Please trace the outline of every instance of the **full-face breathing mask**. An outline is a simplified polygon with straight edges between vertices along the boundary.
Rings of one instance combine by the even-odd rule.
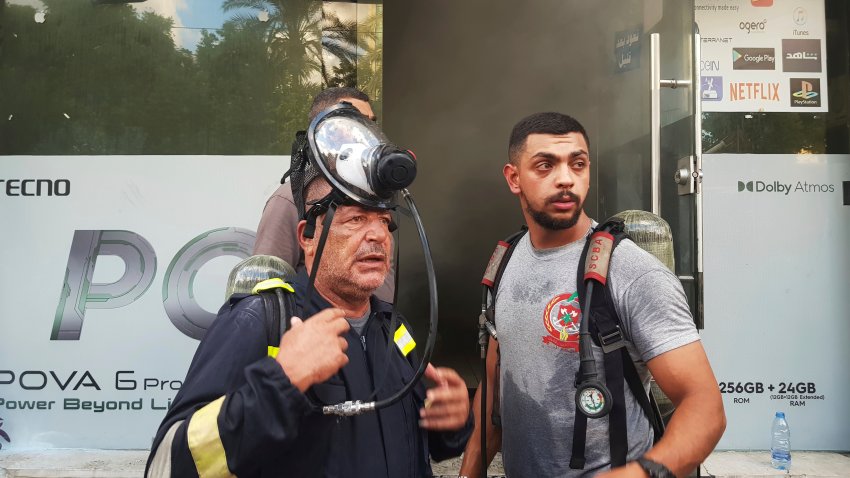
[[[396,193],[409,186],[416,177],[416,163],[412,152],[402,150],[391,144],[377,125],[348,103],[343,102],[324,111],[313,120],[307,132],[310,159],[335,190],[356,203],[368,208],[391,209],[395,207]]]
[[[400,390],[389,398],[373,402],[351,401],[332,405],[322,404],[322,413],[346,416],[355,415],[392,405],[402,398],[416,385],[423,374],[432,354],[437,332],[437,293],[435,272],[427,239],[421,219],[412,197],[407,188],[416,177],[417,168],[414,153],[394,146],[375,123],[366,117],[349,103],[342,102],[321,112],[311,123],[306,133],[299,133],[296,138],[290,171],[293,195],[300,214],[307,222],[304,233],[305,237],[313,238],[317,219],[324,214],[322,229],[307,285],[306,300],[308,304],[314,292],[314,282],[337,207],[345,205],[357,205],[367,209],[408,211],[415,223],[424,254],[430,297],[430,324],[428,337],[420,364],[413,378]],[[308,203],[306,199],[306,187],[317,178],[325,179],[331,187],[331,192],[321,199]],[[408,207],[404,210],[397,202],[398,192],[402,195]],[[394,221],[390,226],[390,233],[396,229]],[[393,318],[396,313],[394,299]]]

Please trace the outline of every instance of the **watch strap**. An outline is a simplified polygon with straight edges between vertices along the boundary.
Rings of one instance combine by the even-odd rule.
[[[645,457],[637,458],[636,462],[649,474],[650,478],[676,478],[676,475],[668,468],[664,465]]]

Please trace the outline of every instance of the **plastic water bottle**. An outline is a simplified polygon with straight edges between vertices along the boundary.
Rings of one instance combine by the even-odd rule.
[[[785,418],[784,412],[776,412],[772,427],[771,458],[771,463],[773,468],[781,470],[790,470],[791,462],[790,439],[790,432],[788,424]]]

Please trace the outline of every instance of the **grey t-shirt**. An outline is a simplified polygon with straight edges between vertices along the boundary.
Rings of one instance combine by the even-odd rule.
[[[371,313],[371,308],[367,308],[365,314],[360,317],[356,318],[346,318],[350,325],[358,334],[362,336],[363,330],[370,317]]]
[[[570,470],[574,415],[575,375],[579,365],[578,346],[578,325],[581,318],[576,285],[577,268],[585,241],[581,240],[561,247],[542,250],[534,249],[527,233],[519,242],[502,277],[496,300],[496,318],[501,354],[501,383],[503,459],[507,477],[568,477],[590,475],[610,467],[610,452],[607,417],[588,420],[585,469]],[[645,362],[665,352],[699,340],[680,281],[659,261],[630,241],[622,241],[614,251],[609,272],[609,284],[616,310],[623,324],[629,352],[648,391],[650,378]],[[626,385],[626,403],[629,446],[628,460],[636,459],[652,446],[652,428]],[[602,350],[594,345],[600,379],[604,381]]]

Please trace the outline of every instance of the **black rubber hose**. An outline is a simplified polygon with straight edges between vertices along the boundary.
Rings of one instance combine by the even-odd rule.
[[[589,330],[589,324],[590,320],[594,281],[589,279],[586,283],[586,289],[585,296],[587,299],[582,308],[583,312],[579,328],[579,348],[580,356],[579,381],[585,381],[591,378],[595,380],[597,376],[596,363],[592,348],[592,341]]]
[[[418,382],[424,373],[431,358],[436,339],[438,322],[438,304],[436,275],[430,248],[419,213],[413,200],[407,189],[403,189],[402,194],[412,214],[422,246],[428,280],[428,285],[430,296],[430,305],[429,309],[430,321],[429,333],[420,365],[413,377],[403,388],[390,397],[376,402],[374,408],[379,409],[389,406],[397,402],[407,394]]]

